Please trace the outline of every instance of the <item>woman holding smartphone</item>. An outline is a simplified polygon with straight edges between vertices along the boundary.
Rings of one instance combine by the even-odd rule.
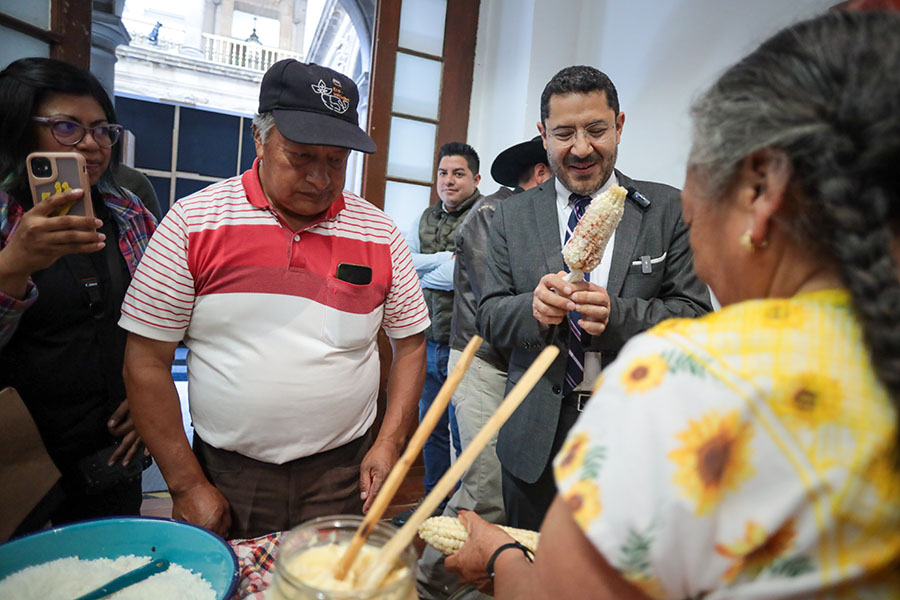
[[[132,193],[116,185],[110,174],[111,163],[117,163],[120,153],[113,151],[122,131],[107,93],[95,76],[69,64],[52,59],[28,58],[13,62],[0,73],[0,263],[0,388],[15,387],[34,418],[48,452],[62,473],[61,486],[66,497],[49,516],[54,524],[104,515],[139,514],[141,501],[140,472],[132,463],[143,459],[143,450],[129,414],[121,372],[126,335],[117,325],[119,310],[132,274],[155,227],[155,219]],[[28,182],[26,158],[31,152],[76,152],[84,158],[91,190],[72,189],[55,194],[34,206]],[[90,202],[95,216],[55,216],[59,210],[74,201]],[[18,533],[43,524],[25,522]]]

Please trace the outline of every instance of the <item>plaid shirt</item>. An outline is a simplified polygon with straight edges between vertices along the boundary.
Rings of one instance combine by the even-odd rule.
[[[156,226],[156,221],[152,214],[129,192],[123,197],[116,194],[100,191],[104,204],[110,209],[118,229],[118,246],[132,276]],[[12,335],[23,313],[37,299],[38,290],[29,278],[25,299],[16,299],[0,292],[0,348],[4,345]],[[18,226],[25,212],[24,208],[8,193],[0,192],[0,250],[4,249]]]

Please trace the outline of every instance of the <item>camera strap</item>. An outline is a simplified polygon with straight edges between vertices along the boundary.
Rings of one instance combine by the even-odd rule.
[[[115,392],[116,387],[113,383],[120,379],[122,366],[112,349],[114,345],[113,341],[118,332],[118,325],[111,316],[115,313],[108,305],[108,290],[104,290],[96,269],[90,257],[86,254],[71,254],[59,259],[64,261],[80,287],[82,298],[91,316],[95,331],[96,337],[103,363],[102,367],[107,380],[108,400],[111,409],[115,410],[124,398]],[[118,258],[118,248],[116,236],[107,234],[107,239],[113,241],[113,246],[101,250],[106,261],[109,273],[109,290],[115,290],[122,286],[127,286],[127,282],[123,279]]]
[[[105,305],[103,301],[99,280],[94,276],[80,278],[80,282],[82,286],[82,290],[87,296],[87,303],[90,314],[96,320],[102,319],[105,313]]]

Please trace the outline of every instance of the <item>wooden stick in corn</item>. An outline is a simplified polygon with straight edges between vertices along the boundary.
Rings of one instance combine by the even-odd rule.
[[[487,445],[492,437],[513,413],[551,365],[559,352],[558,346],[547,346],[539,355],[464,451],[446,472],[397,534],[386,543],[365,572],[361,574],[358,584],[363,589],[375,589],[389,572],[396,559],[415,537],[420,524],[431,515],[440,503],[453,489],[460,478],[477,456]]]
[[[336,566],[334,574],[336,579],[343,581],[375,525],[381,518],[390,501],[394,496],[408,471],[443,414],[451,398],[484,338],[475,335],[465,348],[454,368],[448,376],[410,440],[404,452],[392,469],[344,554]]]
[[[443,516],[427,518],[418,529],[419,536],[426,542],[447,556],[458,552],[467,539],[467,532],[461,521],[457,517]],[[539,533],[535,531],[503,526],[499,526],[515,540],[534,551],[536,551],[539,540]]]
[[[622,218],[627,190],[620,186],[614,185],[591,201],[562,251],[563,257],[570,270],[566,278],[570,282],[584,281],[584,273],[588,273],[595,269],[600,263],[609,240]]]

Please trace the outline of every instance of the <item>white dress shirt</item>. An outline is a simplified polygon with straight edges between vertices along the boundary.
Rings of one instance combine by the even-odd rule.
[[[573,208],[569,198],[572,192],[566,188],[558,178],[555,181],[557,201],[557,213],[561,246],[565,245],[565,236],[567,224]],[[591,272],[585,274],[587,280],[594,284],[604,288],[607,287],[615,239],[615,232],[613,232],[599,266]],[[590,390],[594,382],[601,372],[601,360],[599,352],[584,352],[584,379],[576,388],[576,390]],[[592,200],[596,198],[612,186],[619,185],[615,174],[613,172],[604,185],[591,196]],[[564,335],[568,335],[568,325]]]

